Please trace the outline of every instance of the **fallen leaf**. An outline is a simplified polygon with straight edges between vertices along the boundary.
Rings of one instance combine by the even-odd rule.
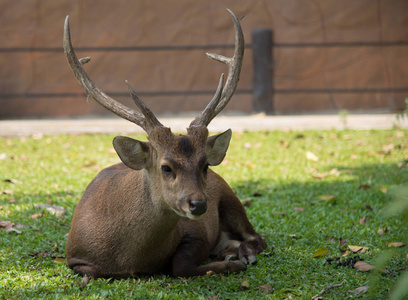
[[[366,220],[367,220],[367,216],[363,217],[363,218],[359,220],[359,224],[361,225],[365,224]]]
[[[12,203],[16,203],[17,201],[17,199],[13,198],[12,198],[7,202]]]
[[[54,261],[56,263],[65,263],[68,261],[64,258],[55,258]]]
[[[381,148],[385,151],[389,151],[393,149],[394,147],[394,145],[392,144],[387,144],[389,145],[385,145]]]
[[[317,161],[315,162],[319,161],[319,159],[316,155],[309,151],[307,151],[306,153],[306,157],[308,160]]]
[[[397,131],[396,133],[396,137],[398,137],[399,138],[404,136],[404,132],[402,131]]]
[[[327,204],[334,204],[336,201],[336,196],[332,195],[323,195],[319,196],[320,199],[324,201],[326,201]]]
[[[41,208],[41,209],[45,209],[52,214],[57,216],[61,216],[61,215],[66,213],[66,212],[65,208],[56,205],[40,204],[36,203],[38,204],[34,204],[34,207]]]
[[[329,171],[330,176],[331,175],[338,176],[341,174],[339,170],[336,168],[335,168]]]
[[[210,270],[206,272],[206,276],[210,277],[210,276],[214,275],[214,272],[211,270]]]
[[[289,145],[289,143],[285,141],[280,140],[282,141],[279,142],[280,146],[281,146],[285,148],[287,148]]]
[[[404,160],[398,163],[397,162],[397,166],[400,168],[403,168],[408,167],[408,160]]]
[[[36,258],[40,257],[44,257],[44,258],[49,256],[49,252],[45,251],[38,251],[38,252],[27,255],[30,257],[36,257]]]
[[[368,291],[369,287],[370,286],[363,286],[359,287],[353,290],[349,290],[346,292],[351,293],[358,294],[362,292],[364,293]]]
[[[339,247],[342,248],[347,246],[347,244],[346,240],[342,239],[344,238],[339,238]]]
[[[4,190],[0,192],[2,194],[9,195],[13,194],[13,191],[11,190]]]
[[[43,214],[40,212],[35,214],[34,214],[29,217],[32,219],[36,219],[40,217],[42,217]]]
[[[302,207],[294,207],[293,209],[296,211],[304,211],[304,208]]]
[[[373,209],[370,205],[366,205],[365,208],[370,211],[373,211]]]
[[[372,188],[371,187],[371,186],[366,184],[362,184],[357,188],[360,190],[364,189],[365,190]]]
[[[397,248],[402,247],[406,245],[404,242],[391,242],[393,243],[389,243],[388,246],[389,247],[395,247]]]
[[[252,147],[251,143],[245,143],[244,145],[244,149],[248,149],[247,150],[251,148],[252,148]]]
[[[251,205],[252,199],[250,198],[244,198],[246,199],[242,199],[240,200],[243,206],[248,207],[252,206]]]
[[[272,213],[279,215],[283,215],[284,216],[288,214],[285,212],[276,211]]]
[[[246,165],[251,168],[255,168],[256,166],[254,163],[250,162],[249,161]]]
[[[366,272],[371,270],[375,268],[375,266],[369,264],[363,261],[357,261],[354,265],[353,267],[357,270],[362,272]]]
[[[317,173],[312,175],[313,177],[318,179],[322,179],[328,176],[328,174],[326,173]]]
[[[269,293],[273,293],[273,289],[271,285],[267,284],[265,284],[259,287],[262,293],[266,294]]]
[[[4,179],[4,182],[9,183],[15,184],[19,184],[20,182],[18,180],[14,179]]]
[[[353,253],[357,253],[359,252],[363,253],[370,248],[356,245],[348,245],[348,247]]]
[[[7,232],[14,232],[18,234],[21,234],[22,232],[12,227],[16,226],[16,224],[12,222],[8,221],[0,221],[0,228],[2,228]]]
[[[379,228],[377,232],[380,234],[389,233],[390,232],[387,226],[385,229]]]
[[[94,161],[92,161],[88,163],[83,165],[82,167],[84,168],[88,168],[96,165],[96,162]]]
[[[243,289],[249,289],[250,286],[249,285],[248,281],[244,280],[241,284],[240,288]]]
[[[356,159],[359,157],[355,154],[351,154],[350,157],[352,159]]]
[[[312,258],[316,258],[326,254],[330,251],[325,247],[321,247],[323,248],[319,248],[313,255]]]

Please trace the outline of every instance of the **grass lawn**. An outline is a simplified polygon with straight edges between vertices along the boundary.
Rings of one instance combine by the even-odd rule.
[[[141,299],[149,297],[156,299],[310,299],[325,288],[333,286],[321,295],[325,299],[366,298],[370,295],[377,299],[386,299],[400,276],[407,268],[408,246],[388,247],[391,242],[407,242],[407,228],[400,217],[384,215],[383,211],[391,202],[390,189],[408,183],[408,130],[370,131],[346,131],[235,132],[226,158],[221,166],[212,168],[224,177],[240,198],[246,200],[249,219],[268,244],[267,250],[259,256],[258,264],[249,267],[247,271],[227,276],[217,275],[194,278],[174,278],[162,275],[124,280],[94,280],[81,290],[81,279],[68,268],[64,260],[66,239],[74,209],[87,185],[99,170],[120,161],[111,145],[113,135],[34,136],[29,138],[0,139],[0,221],[9,221],[16,224],[0,223],[12,230],[0,229],[0,299],[131,299]],[[362,260],[372,266],[384,251],[389,254],[383,272],[363,272],[353,268],[355,261]],[[36,204],[58,205],[67,211],[58,216]],[[368,292],[353,293],[356,288],[370,286]],[[361,246],[352,253],[349,245]],[[273,291],[267,290],[269,284]]]

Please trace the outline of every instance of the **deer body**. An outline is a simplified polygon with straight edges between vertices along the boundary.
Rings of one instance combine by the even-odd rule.
[[[75,55],[70,40],[67,19],[64,34],[64,48],[69,62],[78,80],[93,98],[112,111],[144,128],[148,134],[148,143],[125,137],[116,137],[112,143],[123,163],[112,166],[101,171],[89,185],[75,210],[66,246],[67,263],[75,272],[92,277],[125,277],[168,272],[176,276],[193,276],[205,274],[209,271],[220,273],[234,272],[246,269],[246,264],[256,262],[256,255],[265,249],[266,244],[249,222],[242,204],[225,181],[207,167],[219,165],[225,156],[231,137],[231,130],[208,138],[207,124],[224,108],[235,89],[243,54],[243,36],[236,44],[236,53],[232,59],[222,57],[217,60],[229,62],[230,71],[224,91],[222,75],[216,94],[207,107],[190,125],[186,135],[175,135],[160,123],[129,86],[130,92],[140,112],[131,110],[105,95],[89,79]],[[219,255],[221,260],[202,265],[210,254]],[[237,18],[231,13],[238,36],[242,35]]]

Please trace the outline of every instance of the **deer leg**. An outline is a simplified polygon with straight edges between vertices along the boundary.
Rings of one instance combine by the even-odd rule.
[[[265,242],[259,234],[255,232],[247,217],[245,210],[238,198],[234,194],[221,200],[220,205],[220,224],[222,235],[228,236],[230,240],[223,243],[229,247],[224,247],[224,249],[219,256],[224,259],[237,259],[246,264],[252,264],[256,262],[256,255],[262,252],[267,246]]]
[[[173,257],[172,265],[173,271],[173,275],[177,277],[187,277],[204,275],[211,271],[218,274],[220,273],[224,274],[237,272],[239,271],[246,270],[246,264],[238,260],[227,260],[212,262],[204,265],[200,265],[209,255],[210,250],[208,245],[205,241],[193,239],[189,239],[181,242],[176,251]]]
[[[73,258],[68,259],[68,265],[74,272],[79,274],[83,276],[87,276],[93,278],[97,278],[104,277],[103,275],[95,265],[85,260],[73,257]]]

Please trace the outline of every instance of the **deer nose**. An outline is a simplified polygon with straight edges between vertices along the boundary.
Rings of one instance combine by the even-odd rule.
[[[207,206],[206,201],[198,200],[190,200],[189,203],[189,211],[194,215],[199,216],[203,214],[207,211]]]

